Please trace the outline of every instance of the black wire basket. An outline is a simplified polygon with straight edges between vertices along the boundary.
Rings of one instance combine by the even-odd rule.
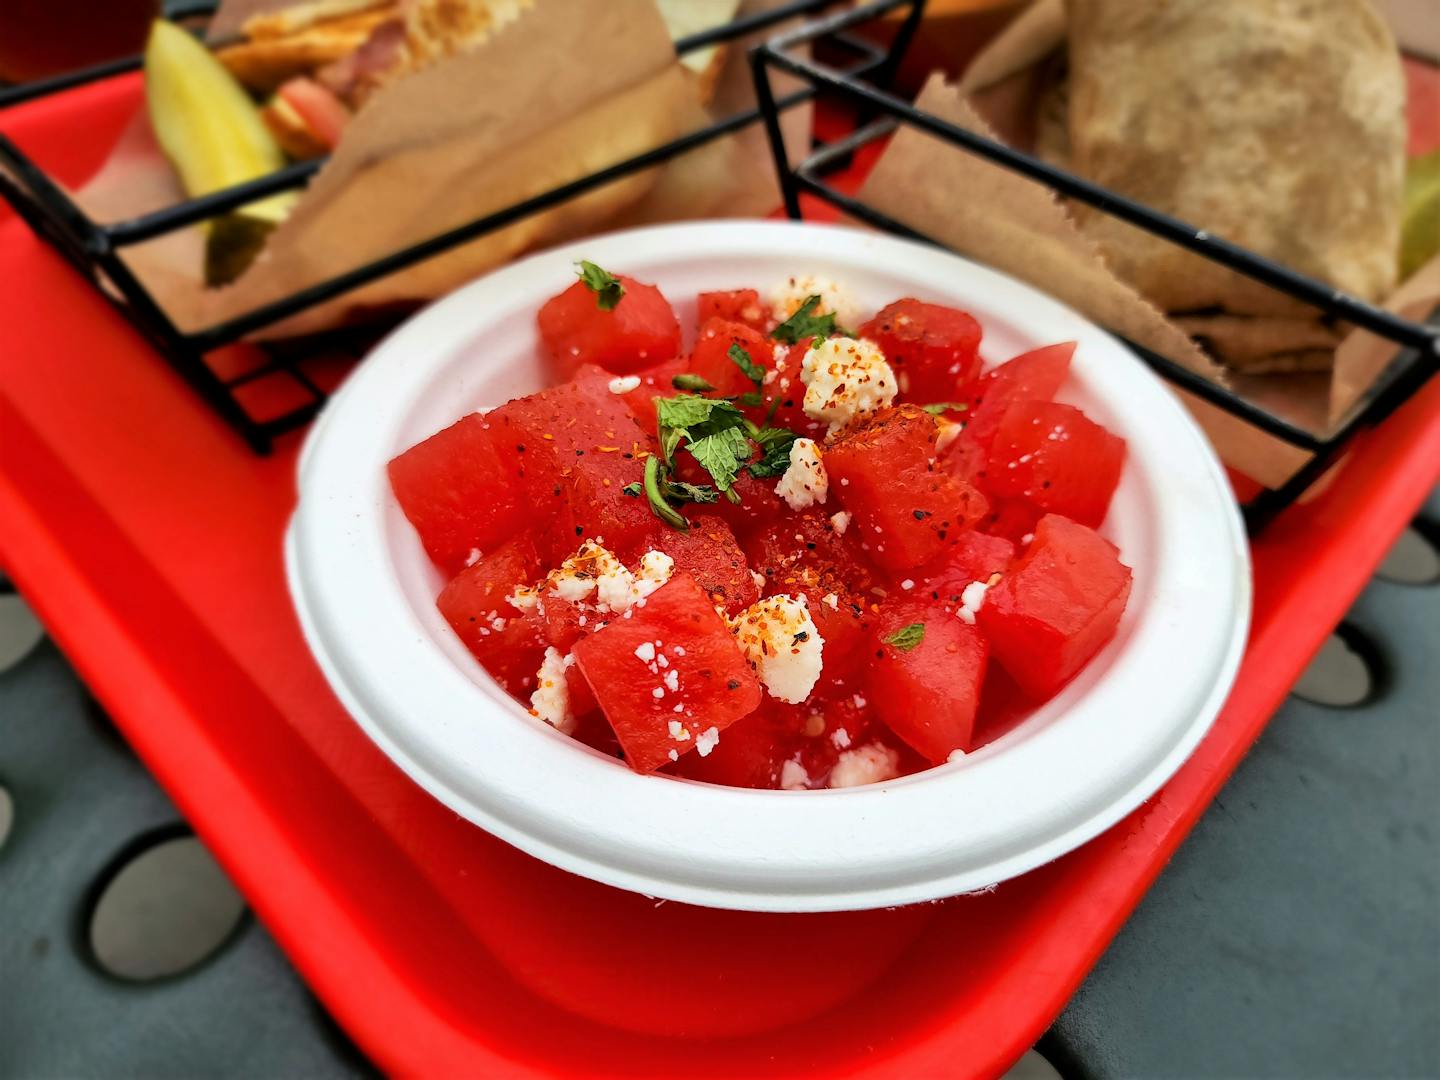
[[[1284,485],[1260,492],[1243,507],[1253,533],[1302,494],[1337,461],[1356,434],[1381,422],[1422,386],[1440,367],[1440,332],[1433,312],[1430,325],[1410,321],[1082,178],[920,110],[889,92],[886,84],[923,18],[926,0],[877,0],[781,33],[751,51],[752,69],[779,175],[786,211],[791,218],[801,218],[800,193],[818,197],[858,220],[893,234],[944,246],[828,183],[825,178],[846,165],[857,149],[910,126],[1118,218],[1401,346],[1396,356],[1348,412],[1324,434],[1305,429],[1236,392],[1134,342],[1126,342],[1157,374],[1239,419],[1312,456]],[[816,148],[800,162],[791,162],[780,134],[779,117],[783,104],[771,86],[772,69],[800,79],[808,89],[851,103],[863,121],[848,137]],[[906,8],[885,63],[874,69],[886,77],[884,82],[814,60],[801,49]]]
[[[259,345],[265,360],[230,375],[206,358],[256,331],[525,218],[761,122],[762,112],[757,106],[723,117],[680,137],[230,319],[194,332],[182,331],[120,258],[121,250],[191,226],[275,193],[301,187],[325,164],[323,159],[303,161],[254,180],[121,222],[99,223],[88,217],[67,193],[11,140],[0,134],[0,193],[40,236],[58,250],[156,347],[162,356],[258,453],[269,452],[276,437],[309,423],[328,396],[311,368],[317,358],[358,357],[375,337],[375,327]],[[835,5],[835,0],[792,0],[676,41],[677,56],[731,41]],[[143,57],[131,56],[38,82],[0,90],[0,110],[140,69]],[[854,61],[845,68],[846,77],[873,79],[881,86],[895,66],[891,52],[842,30],[828,37]],[[255,407],[257,385],[278,380],[286,385],[279,397],[292,403],[277,415]],[[816,90],[806,87],[766,103],[774,116],[812,100]],[[186,15],[204,15],[214,11],[214,3],[185,5]]]

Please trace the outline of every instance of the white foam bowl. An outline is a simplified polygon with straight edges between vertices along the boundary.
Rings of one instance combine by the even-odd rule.
[[[288,580],[308,641],[336,693],[368,736],[416,782],[460,815],[540,859],[587,877],[650,895],[711,906],[774,911],[856,909],[924,901],[982,888],[1039,866],[1075,848],[1135,809],[1177,769],[1208,729],[1230,688],[1246,638],[1250,597],[1248,552],[1234,500],[1209,445],[1170,393],[1115,339],[1059,303],[1012,279],[939,250],[864,231],[773,222],[728,221],[664,226],[593,238],[531,257],[475,282],[420,312],[386,339],[350,378],[311,432],[299,469],[300,500],[287,539]],[[973,312],[984,328],[983,353],[992,363],[1052,341],[1078,340],[1070,381],[1060,395],[1128,440],[1128,461],[1104,530],[1134,569],[1134,590],[1117,636],[1072,684],[1017,728],[959,762],[876,786],[830,791],[751,791],[637,774],[534,719],[491,680],[440,618],[433,601],[443,584],[389,490],[384,464],[394,455],[471,411],[542,387],[534,312],[573,278],[572,264],[581,257],[660,285],[688,327],[697,291],[771,284],[800,271],[840,280],[866,311],[909,295]]]

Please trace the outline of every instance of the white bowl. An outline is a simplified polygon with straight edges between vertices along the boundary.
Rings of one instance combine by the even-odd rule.
[[[650,895],[711,906],[773,911],[814,911],[899,905],[976,890],[1039,866],[1084,843],[1134,809],[1177,769],[1207,730],[1230,688],[1246,638],[1250,594],[1248,552],[1235,503],[1211,447],[1168,391],[1115,338],[1028,286],[939,250],[869,232],[774,222],[729,221],[664,226],[598,237],[536,255],[474,282],[418,314],[388,337],[348,380],[311,433],[299,470],[300,501],[287,538],[288,581],[306,636],[334,690],[366,733],[414,780],[455,812],[538,858],[587,877]],[[1078,340],[1071,378],[1061,395],[1128,440],[1129,458],[1105,528],[1134,570],[1134,589],[1119,633],[1075,681],[1018,727],[960,762],[880,785],[832,791],[751,791],[638,774],[533,719],[491,680],[444,623],[433,603],[442,583],[390,492],[384,466],[392,456],[471,411],[541,387],[534,311],[573,279],[573,263],[582,257],[659,285],[689,326],[699,290],[769,285],[799,271],[840,280],[867,311],[907,295],[971,311],[984,327],[983,353],[993,363],[1043,343]]]

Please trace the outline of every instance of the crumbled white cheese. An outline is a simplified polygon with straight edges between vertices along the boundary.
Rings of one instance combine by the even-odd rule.
[[[575,726],[575,718],[570,714],[568,688],[565,676],[567,658],[552,646],[547,648],[536,676],[537,687],[531,694],[531,712],[563,733],[570,734]]]
[[[810,779],[806,769],[797,760],[786,760],[782,766],[780,776],[780,787],[784,790],[803,790],[808,788]]]
[[[848,732],[845,728],[841,727],[836,729],[831,736],[831,740],[834,746],[838,749],[844,750],[851,745],[851,738]]]
[[[668,722],[668,732],[670,736],[674,741],[681,742],[689,740],[691,736],[690,732],[681,721],[672,720]]]
[[[678,672],[674,669],[668,669],[662,679],[666,688],[673,692],[678,692],[679,688],[679,679]]]
[[[757,588],[763,590],[766,586],[767,582],[764,575],[755,571],[751,571],[752,580]]]
[[[829,422],[829,433],[833,435],[853,423],[867,418],[891,404],[897,392],[895,375],[880,349],[871,342],[846,338],[831,338],[806,351],[800,375],[806,386],[802,409],[809,418]]]
[[[707,757],[719,742],[720,734],[716,726],[711,726],[695,737],[696,750],[700,757]]]
[[[633,606],[643,605],[644,599],[669,580],[674,566],[672,558],[662,552],[651,550],[643,556],[638,574],[632,574],[615,555],[603,546],[603,538],[597,537],[583,543],[580,548],[536,586],[518,586],[506,600],[518,610],[535,609],[543,595],[552,594],[577,605],[594,594],[597,610],[625,613]]]
[[[844,535],[850,524],[852,519],[852,514],[847,511],[840,511],[830,517],[830,521],[833,528],[837,535]]]
[[[822,603],[834,610],[838,610],[839,604],[838,595],[832,592],[825,595],[822,599]]]
[[[792,510],[798,511],[816,504],[824,504],[828,493],[828,478],[820,452],[814,440],[807,438],[798,438],[791,445],[789,456],[789,466],[776,485],[775,493],[783,498]]]
[[[823,641],[808,610],[804,595],[792,596],[782,594],[764,599],[746,609],[731,621],[731,627],[742,652],[771,696],[790,703],[799,703],[807,698],[821,674]]]
[[[597,600],[600,606],[619,612],[626,612],[633,606],[643,606],[644,599],[669,580],[674,568],[674,559],[662,552],[651,549],[642,558],[638,574],[633,574],[617,561],[613,567],[609,567],[597,579]]]
[[[937,428],[937,439],[935,448],[937,453],[942,453],[951,445],[964,429],[964,425],[942,416],[936,418]]]
[[[964,588],[961,593],[961,605],[956,612],[957,616],[963,621],[973,625],[976,621],[976,614],[980,609],[984,602],[989,585],[985,582],[973,581]]]
[[[958,748],[951,751],[947,758],[947,763],[956,763],[964,759],[966,755],[964,750]]]
[[[872,784],[895,778],[899,773],[899,755],[895,750],[877,743],[872,743],[856,749],[847,750],[840,755],[829,776],[828,787],[840,788]]]
[[[860,320],[861,311],[858,306],[843,288],[833,280],[809,274],[791,276],[776,284],[769,293],[773,316],[777,322],[783,322],[796,312],[810,296],[817,295],[821,298],[819,306],[810,314],[817,316],[833,313],[842,326],[855,326]]]
[[[477,547],[472,547],[469,552],[465,561],[466,568],[473,566],[482,556],[481,550]]]
[[[669,760],[673,762],[678,761],[679,755],[678,751],[672,748],[668,753]]]
[[[627,375],[611,379],[608,385],[611,392],[620,395],[628,394],[640,386],[641,378],[636,375]]]
[[[907,578],[900,582],[901,589],[908,591],[914,588],[915,582],[911,579]]]
[[[643,662],[648,663],[653,662],[656,658],[655,645],[651,642],[647,641],[641,643],[634,651],[634,655]]]

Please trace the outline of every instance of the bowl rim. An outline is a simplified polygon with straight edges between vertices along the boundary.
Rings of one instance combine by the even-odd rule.
[[[306,638],[330,685],[363,730],[412,779],[463,817],[553,865],[632,891],[701,905],[769,911],[812,911],[891,906],[975,891],[1048,862],[1110,827],[1152,795],[1196,747],[1225,700],[1243,654],[1250,611],[1248,544],[1224,471],[1193,421],[1163,385],[1117,339],[1031,287],[938,248],[840,226],[734,220],[658,226],[592,237],[530,256],[471,283],[419,312],[389,335],[333,398],[309,435],[299,463],[300,500],[286,536],[286,574]],[[458,643],[435,640],[436,615],[417,611],[400,586],[390,554],[396,515],[382,464],[402,448],[399,431],[435,377],[491,319],[539,306],[580,256],[630,272],[705,258],[778,257],[797,263],[820,263],[901,277],[982,308],[999,309],[1037,329],[1036,342],[1077,339],[1075,377],[1125,420],[1119,426],[1134,448],[1125,483],[1140,483],[1154,517],[1135,526],[1153,531],[1165,554],[1166,573],[1140,583],[1103,678],[1079,678],[1010,735],[960,761],[884,784],[834,791],[753,791],[638,775],[526,716],[502,690],[455,660]],[[1145,743],[1106,743],[1115,728]],[[501,715],[508,723],[485,726],[480,714]],[[964,822],[958,835],[936,823]]]

